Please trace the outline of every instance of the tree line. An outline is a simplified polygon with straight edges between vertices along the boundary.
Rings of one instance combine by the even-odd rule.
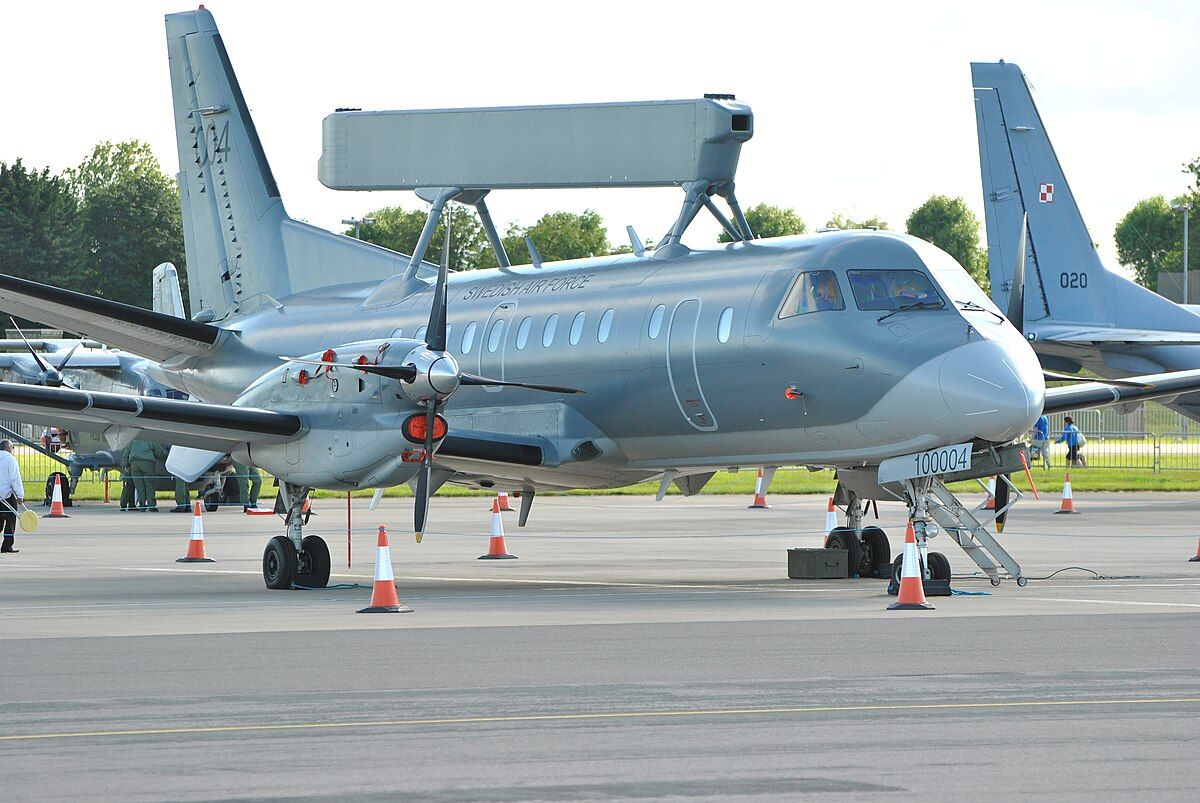
[[[121,142],[102,141],[76,166],[58,173],[26,166],[20,158],[11,163],[0,162],[0,271],[10,274],[144,307],[151,306],[151,270],[166,260],[185,270],[178,189],[174,180],[166,175],[147,144],[133,140]],[[1132,270],[1138,282],[1154,290],[1161,271],[1178,272],[1182,266],[1182,212],[1171,207],[1187,202],[1196,213],[1190,216],[1190,237],[1198,246],[1191,249],[1189,271],[1200,265],[1200,157],[1182,167],[1193,178],[1189,191],[1168,201],[1163,194],[1137,202],[1114,231],[1119,261]],[[611,244],[602,216],[593,210],[551,212],[529,225],[511,224],[501,237],[510,261],[516,265],[532,262],[525,240],[530,237],[545,262],[631,252],[630,244]],[[905,230],[947,251],[987,291],[987,250],[981,243],[979,222],[963,199],[934,194],[906,218]],[[363,240],[404,253],[413,252],[427,212],[388,206],[368,213],[358,233]],[[460,271],[497,266],[475,210],[453,203],[448,213],[452,227],[450,267]],[[764,238],[803,234],[809,229],[794,209],[761,203],[745,211],[755,235]],[[825,221],[824,229],[890,228],[878,215],[860,220],[838,212]],[[441,253],[445,217],[436,227],[428,253],[431,260]]]

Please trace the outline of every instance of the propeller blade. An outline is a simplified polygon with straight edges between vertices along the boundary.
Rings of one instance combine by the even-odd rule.
[[[1007,511],[1002,510],[1008,505],[1010,492],[1010,487],[1008,483],[1009,475],[1005,475],[997,478],[995,493],[995,506],[997,511],[1001,511],[997,517],[995,522],[995,526],[998,533],[1003,531],[1007,515]]]
[[[1048,381],[1064,381],[1094,383],[1123,387],[1131,387],[1143,389],[1152,389],[1155,385],[1132,380],[1110,379],[1085,377],[1043,370],[1043,378]]]
[[[410,364],[398,366],[387,366],[367,364],[332,362],[303,358],[283,356],[277,358],[285,362],[293,362],[306,365],[325,366],[361,371],[367,373],[411,382],[416,376],[417,372],[416,367]]]
[[[461,373],[460,378],[461,385],[490,386],[503,386],[518,387],[554,393],[573,394],[585,394],[583,390],[569,387],[499,380],[483,377],[467,373]]]
[[[447,207],[446,218],[446,225],[443,248],[443,255],[439,270],[428,324],[426,332],[426,343],[428,348],[433,351],[445,351],[447,347],[447,286],[450,236],[450,215]]]
[[[414,510],[415,523],[414,525],[416,541],[421,542],[427,521],[432,463],[434,432],[436,420],[437,400],[431,399],[426,402],[426,430],[424,447],[425,451],[419,475]]]
[[[1016,329],[1024,334],[1024,312],[1025,272],[1027,241],[1027,213],[1023,216],[1019,240],[1017,259],[1014,271],[1007,314],[1008,319]]]
[[[82,345],[82,341],[79,341],[71,348],[63,359],[59,364],[56,369],[60,373],[66,366],[77,349]]]
[[[10,315],[10,321],[24,343],[42,371],[48,373],[54,369],[45,362],[32,346],[21,329],[16,323],[15,319]]]

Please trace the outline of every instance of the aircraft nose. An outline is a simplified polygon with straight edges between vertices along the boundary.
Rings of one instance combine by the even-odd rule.
[[[1041,368],[1031,348],[1023,342],[1010,345],[986,340],[963,345],[951,352],[943,364],[940,375],[940,386],[943,397],[950,411],[971,436],[995,442],[1008,442],[1033,426],[1044,405],[1045,388]]]

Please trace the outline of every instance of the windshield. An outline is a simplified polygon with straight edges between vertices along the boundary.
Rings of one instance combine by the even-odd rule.
[[[845,308],[837,278],[833,271],[821,270],[801,273],[794,282],[778,313],[780,319],[826,310],[840,310]]]
[[[858,309],[886,311],[907,307],[915,309],[937,307],[945,303],[926,274],[915,270],[849,270],[847,274]]]

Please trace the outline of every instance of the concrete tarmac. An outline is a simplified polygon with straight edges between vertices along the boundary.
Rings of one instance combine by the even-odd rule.
[[[309,532],[324,536],[334,556],[334,582],[363,586],[319,591],[268,592],[259,575],[262,550],[281,522],[226,509],[204,517],[209,564],[175,564],[187,548],[188,515],[117,512],[114,505],[85,504],[17,539],[19,554],[0,557],[0,745],[4,758],[2,799],[106,799],[347,798],[381,793],[421,800],[792,799],[802,796],[951,799],[1005,797],[1195,799],[1200,748],[1200,563],[1186,562],[1196,552],[1198,494],[1089,494],[1076,497],[1082,516],[1053,516],[1058,500],[1022,501],[1001,538],[1032,579],[1079,565],[1052,578],[992,588],[944,535],[931,542],[952,560],[958,589],[979,595],[934,598],[934,612],[889,612],[884,580],[788,581],[785,548],[821,545],[825,498],[772,496],[770,511],[751,511],[740,497],[554,497],[537,500],[529,528],[504,515],[512,561],[483,561],[490,515],[486,498],[436,498],[424,544],[411,539],[411,502],[388,499],[372,514],[364,501],[353,505],[352,567],[346,568],[346,502],[319,499]],[[389,527],[397,583],[412,615],[356,615],[369,602],[377,525]],[[904,514],[899,505],[881,505],[882,524],[899,550]]]

